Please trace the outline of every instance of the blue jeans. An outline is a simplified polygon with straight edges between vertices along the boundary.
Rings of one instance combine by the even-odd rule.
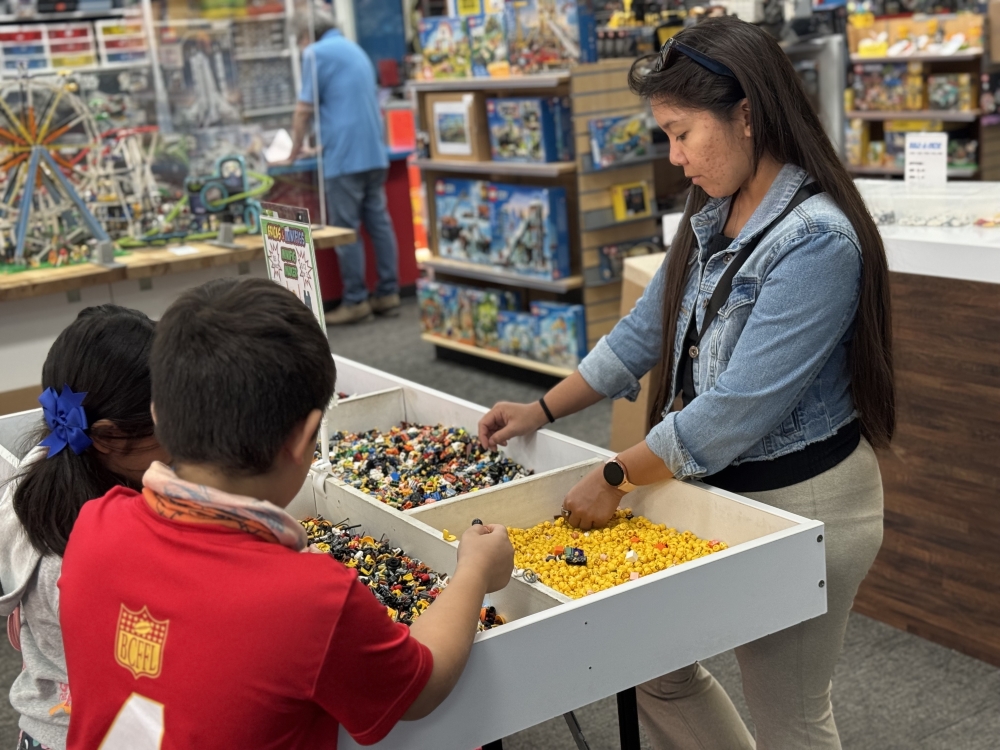
[[[353,229],[356,233],[362,223],[371,238],[374,248],[378,278],[375,296],[380,297],[398,293],[398,256],[397,243],[388,212],[384,186],[387,178],[388,169],[375,169],[366,171],[342,175],[325,180],[328,225]],[[356,242],[336,247],[343,284],[342,300],[344,304],[356,304],[366,301],[369,295],[366,282],[364,245],[360,239]]]

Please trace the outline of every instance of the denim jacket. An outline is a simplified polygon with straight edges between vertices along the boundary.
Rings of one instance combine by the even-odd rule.
[[[649,448],[664,461],[678,479],[715,474],[730,464],[774,459],[831,436],[857,416],[851,395],[848,355],[858,301],[862,263],[857,236],[850,222],[827,194],[819,194],[801,204],[762,240],[733,279],[731,294],[707,330],[692,365],[696,397],[683,411],[666,413],[645,439]],[[724,228],[731,198],[712,199],[691,220],[698,247],[693,250],[674,343],[674,371],[671,375],[671,394],[677,394],[677,365],[693,310],[700,331],[706,306],[732,255],[777,218],[809,176],[799,167],[785,164],[759,207],[727,250],[708,255],[709,239]],[[589,385],[606,397],[636,399],[640,389],[638,380],[660,361],[665,261],[634,308],[582,361],[578,370]]]

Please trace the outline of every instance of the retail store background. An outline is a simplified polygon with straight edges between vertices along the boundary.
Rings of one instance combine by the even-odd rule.
[[[844,750],[996,750],[1000,744],[1000,669],[857,614],[850,621],[845,647],[834,682],[834,706]],[[534,400],[544,393],[544,388],[480,369],[434,359],[433,346],[419,340],[419,314],[414,300],[408,300],[399,319],[385,319],[331,332],[331,348],[341,355],[480,404],[490,405],[499,400]],[[592,750],[610,750],[618,746],[617,721],[613,697],[580,709],[577,714]],[[508,750],[574,750],[575,746],[563,719],[557,718],[504,740]],[[555,423],[555,430],[601,446],[609,445],[611,406],[606,403]],[[20,667],[19,655],[5,642],[0,648],[0,685],[5,697],[0,703],[0,750],[13,749],[17,738],[17,718],[5,696]],[[751,720],[741,697],[739,672],[734,657],[728,652],[705,662],[729,692],[748,725]],[[664,639],[670,638],[670,621],[662,623]],[[627,648],[625,644],[610,642],[607,649]]]

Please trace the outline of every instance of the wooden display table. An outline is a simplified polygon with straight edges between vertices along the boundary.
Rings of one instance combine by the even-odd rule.
[[[262,238],[258,235],[237,237],[238,250],[222,248],[202,242],[134,250],[118,259],[119,267],[109,268],[89,263],[53,269],[40,269],[0,275],[0,363],[0,415],[36,407],[41,369],[48,350],[60,332],[87,306],[113,303],[141,310],[156,319],[182,291],[217,277],[244,275],[266,277]],[[356,241],[356,234],[348,229],[325,227],[313,232],[317,249],[321,250]]]
[[[1000,490],[1000,296],[1000,229],[912,227],[881,227],[889,263],[893,313],[897,430],[890,449],[878,453],[885,495],[885,536],[879,556],[857,595],[854,610],[1000,667],[1000,599],[997,595],[996,571],[1000,569],[1000,515],[996,512]],[[622,451],[645,437],[650,382],[647,374],[637,403],[618,401],[613,406],[611,448]],[[630,298],[623,298],[622,316],[627,314],[656,270],[653,256],[626,259],[624,275]]]

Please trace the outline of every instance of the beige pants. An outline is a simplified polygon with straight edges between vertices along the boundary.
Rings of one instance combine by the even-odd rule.
[[[832,711],[831,680],[842,646],[849,613],[858,588],[874,560],[882,541],[883,501],[881,479],[875,453],[864,437],[856,450],[837,466],[808,481],[777,490],[746,494],[749,498],[825,523],[828,613],[735,649],[741,671],[744,695],[755,725],[757,750],[839,750],[841,746]],[[755,742],[721,685],[698,663],[638,686],[639,715],[654,748],[676,750],[743,750],[755,747]]]

